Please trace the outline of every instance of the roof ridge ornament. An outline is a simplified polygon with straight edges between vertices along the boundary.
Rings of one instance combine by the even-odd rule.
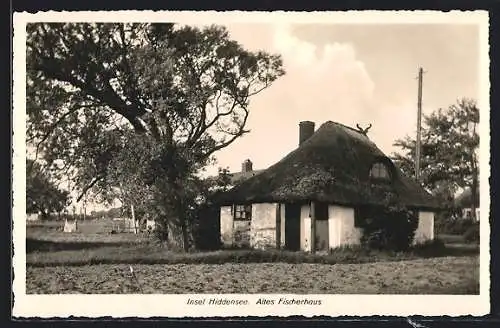
[[[366,136],[368,131],[372,126],[371,122],[369,125],[369,126],[363,129],[359,124],[356,124],[356,128],[357,127],[359,132]]]

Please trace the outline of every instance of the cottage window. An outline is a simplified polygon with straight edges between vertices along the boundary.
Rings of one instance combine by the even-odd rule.
[[[378,163],[373,164],[371,169],[370,172],[370,178],[388,180],[390,177],[389,172],[387,166],[383,163],[378,162]]]
[[[235,205],[233,208],[233,216],[235,220],[251,220],[252,206],[253,205]]]

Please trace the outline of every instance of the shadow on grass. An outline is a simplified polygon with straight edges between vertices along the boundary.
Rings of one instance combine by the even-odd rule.
[[[377,251],[359,247],[347,247],[335,249],[326,254],[313,254],[272,249],[266,250],[251,249],[229,250],[223,250],[204,252],[179,253],[151,244],[134,245],[129,243],[75,242],[48,242],[36,240],[27,240],[27,265],[36,267],[53,266],[75,266],[105,264],[211,264],[238,263],[274,263],[278,262],[287,263],[346,264],[355,264],[379,262],[389,262],[444,257],[475,256],[479,254],[479,249],[470,247],[448,247],[441,243],[431,243],[427,245],[419,246],[405,252]]]
[[[437,251],[433,250],[415,250],[414,252],[417,256],[425,258],[434,257],[444,257],[448,256],[452,257],[469,256],[479,255],[479,247],[469,246],[470,245],[462,246],[447,246],[441,250]]]
[[[130,242],[68,242],[59,242],[44,240],[40,240],[32,238],[26,238],[26,253],[41,252],[68,251],[74,251],[90,249],[97,249],[105,247],[115,247],[126,246],[130,245]]]

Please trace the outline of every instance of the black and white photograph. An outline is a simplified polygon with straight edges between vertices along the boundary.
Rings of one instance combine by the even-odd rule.
[[[488,15],[484,12],[346,12],[342,13],[134,12],[56,13],[14,14],[14,150],[13,161],[14,291],[18,313],[40,317],[46,315],[183,316],[242,315],[471,314],[486,314],[489,310],[489,94]]]

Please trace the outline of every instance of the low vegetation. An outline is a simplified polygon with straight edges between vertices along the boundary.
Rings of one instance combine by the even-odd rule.
[[[208,252],[179,253],[170,251],[156,245],[147,244],[143,245],[123,244],[96,244],[82,243],[79,248],[74,244],[68,243],[67,245],[55,244],[40,244],[46,247],[45,251],[36,251],[28,253],[26,258],[28,266],[79,266],[99,264],[210,264],[237,263],[271,263],[275,262],[290,263],[307,263],[336,264],[363,263],[410,260],[422,258],[473,255],[478,253],[476,249],[465,249],[447,248],[439,249],[428,246],[417,247],[408,252],[394,252],[372,251],[357,247],[336,249],[327,254],[314,254],[274,250],[224,250]],[[52,247],[53,251],[48,251]]]
[[[475,226],[471,226],[464,234],[463,237],[465,241],[470,243],[479,242],[479,225],[473,225]]]
[[[475,227],[479,228],[479,222],[471,219],[466,219],[444,218],[438,218],[436,221],[436,226],[435,228],[437,233],[441,234],[454,235],[463,235],[470,229]]]

